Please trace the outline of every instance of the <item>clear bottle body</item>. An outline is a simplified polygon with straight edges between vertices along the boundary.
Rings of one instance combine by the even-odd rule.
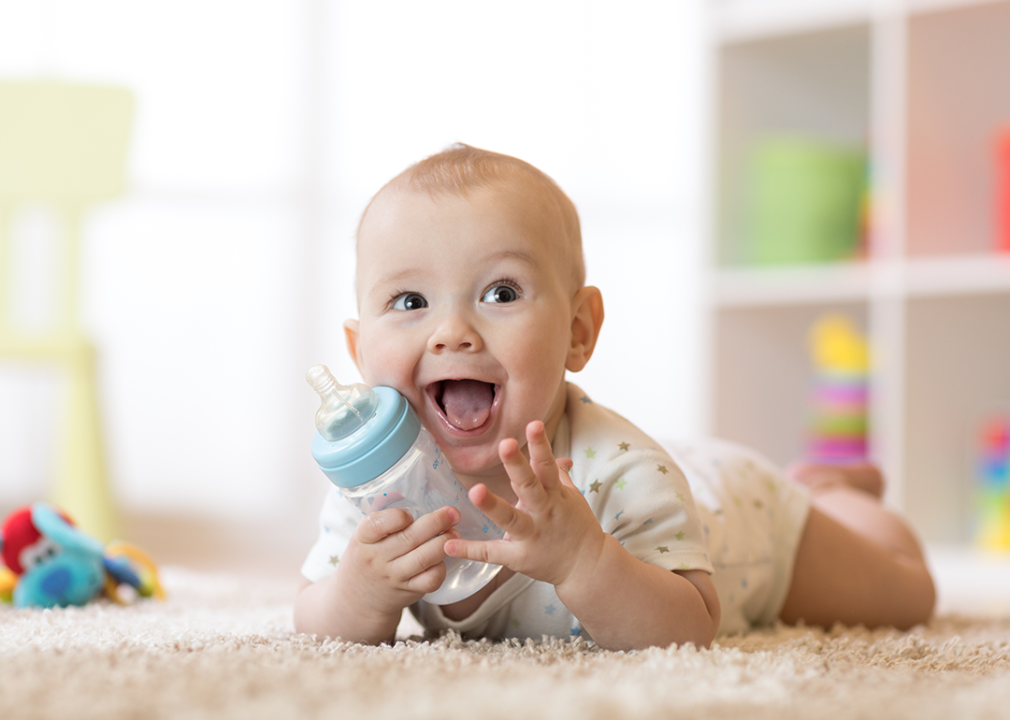
[[[447,505],[453,505],[459,510],[461,518],[456,527],[464,540],[490,540],[503,538],[504,532],[469,501],[466,490],[454,475],[428,432],[422,427],[414,443],[394,465],[374,479],[354,487],[340,489],[344,497],[366,515],[383,509],[394,508],[405,508],[414,519]],[[500,566],[456,558],[446,558],[447,575],[439,589],[424,596],[424,601],[437,605],[447,605],[470,596],[486,585],[501,570]]]

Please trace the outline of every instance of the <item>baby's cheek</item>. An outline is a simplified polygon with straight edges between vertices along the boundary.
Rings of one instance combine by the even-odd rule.
[[[398,345],[393,338],[393,333],[387,332],[382,332],[380,328],[362,328],[361,341],[362,371],[373,379],[380,379],[396,374],[396,368],[400,364],[403,353],[398,349]]]
[[[567,358],[567,346],[561,346],[555,338],[549,341],[528,345],[524,348],[518,348],[513,352],[514,358],[510,364],[520,370],[522,376],[529,384],[537,386],[539,391],[556,389],[557,385],[563,380]]]
[[[381,386],[392,387],[413,401],[412,395],[416,394],[414,386],[414,379],[417,369],[417,361],[394,344],[387,342],[375,346],[369,356],[363,357],[363,366],[362,371],[364,381],[372,387]]]

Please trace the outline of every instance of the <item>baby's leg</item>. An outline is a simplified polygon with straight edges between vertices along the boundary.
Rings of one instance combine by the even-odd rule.
[[[878,470],[870,465],[836,466],[804,465],[792,469],[793,478],[810,489],[812,507],[796,555],[791,586],[779,617],[790,625],[802,620],[807,624],[828,627],[838,622],[848,625],[891,626],[906,629],[929,619],[935,603],[935,589],[918,542],[904,521],[882,505],[883,481]]]
[[[806,486],[815,493],[829,487],[848,486],[861,490],[879,499],[883,497],[884,489],[883,475],[875,465],[865,462],[854,462],[843,464],[801,463],[795,464],[786,471],[791,479]]]

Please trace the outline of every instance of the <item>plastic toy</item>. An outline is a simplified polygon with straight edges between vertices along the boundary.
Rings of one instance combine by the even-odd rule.
[[[814,459],[825,462],[845,462],[865,458],[868,452],[867,418],[869,349],[867,342],[849,318],[842,315],[829,315],[822,318],[813,326],[810,337],[816,371],[809,443],[809,453]]]
[[[139,597],[164,597],[154,562],[137,547],[121,542],[112,543],[104,548],[99,541],[81,532],[67,515],[45,503],[35,503],[12,512],[4,522],[0,531],[0,552],[7,572],[0,574],[0,598],[18,607],[65,607],[71,605],[84,605],[104,592],[115,602],[125,605],[127,598],[121,591],[122,586],[129,587]]]
[[[979,454],[977,471],[978,483],[976,498],[976,520],[975,539],[978,546],[988,550],[1003,551],[1010,550],[1010,414],[992,416],[983,424],[979,437]]]
[[[751,264],[762,265],[829,262],[850,259],[857,254],[860,231],[860,220],[866,184],[866,153],[863,149],[796,135],[773,135],[758,138],[750,154],[744,191],[742,259]]]

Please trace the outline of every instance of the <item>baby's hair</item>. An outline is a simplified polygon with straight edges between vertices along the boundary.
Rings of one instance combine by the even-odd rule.
[[[427,192],[432,198],[447,194],[465,197],[470,189],[494,189],[506,186],[528,195],[530,200],[540,205],[548,221],[551,214],[557,218],[570,247],[571,268],[576,288],[581,288],[586,280],[579,218],[575,206],[554,180],[534,166],[517,158],[460,143],[456,143],[445,150],[430,156],[409,167],[384,186],[372,199],[362,215],[362,222],[375,198],[391,187],[404,187],[413,191]]]

